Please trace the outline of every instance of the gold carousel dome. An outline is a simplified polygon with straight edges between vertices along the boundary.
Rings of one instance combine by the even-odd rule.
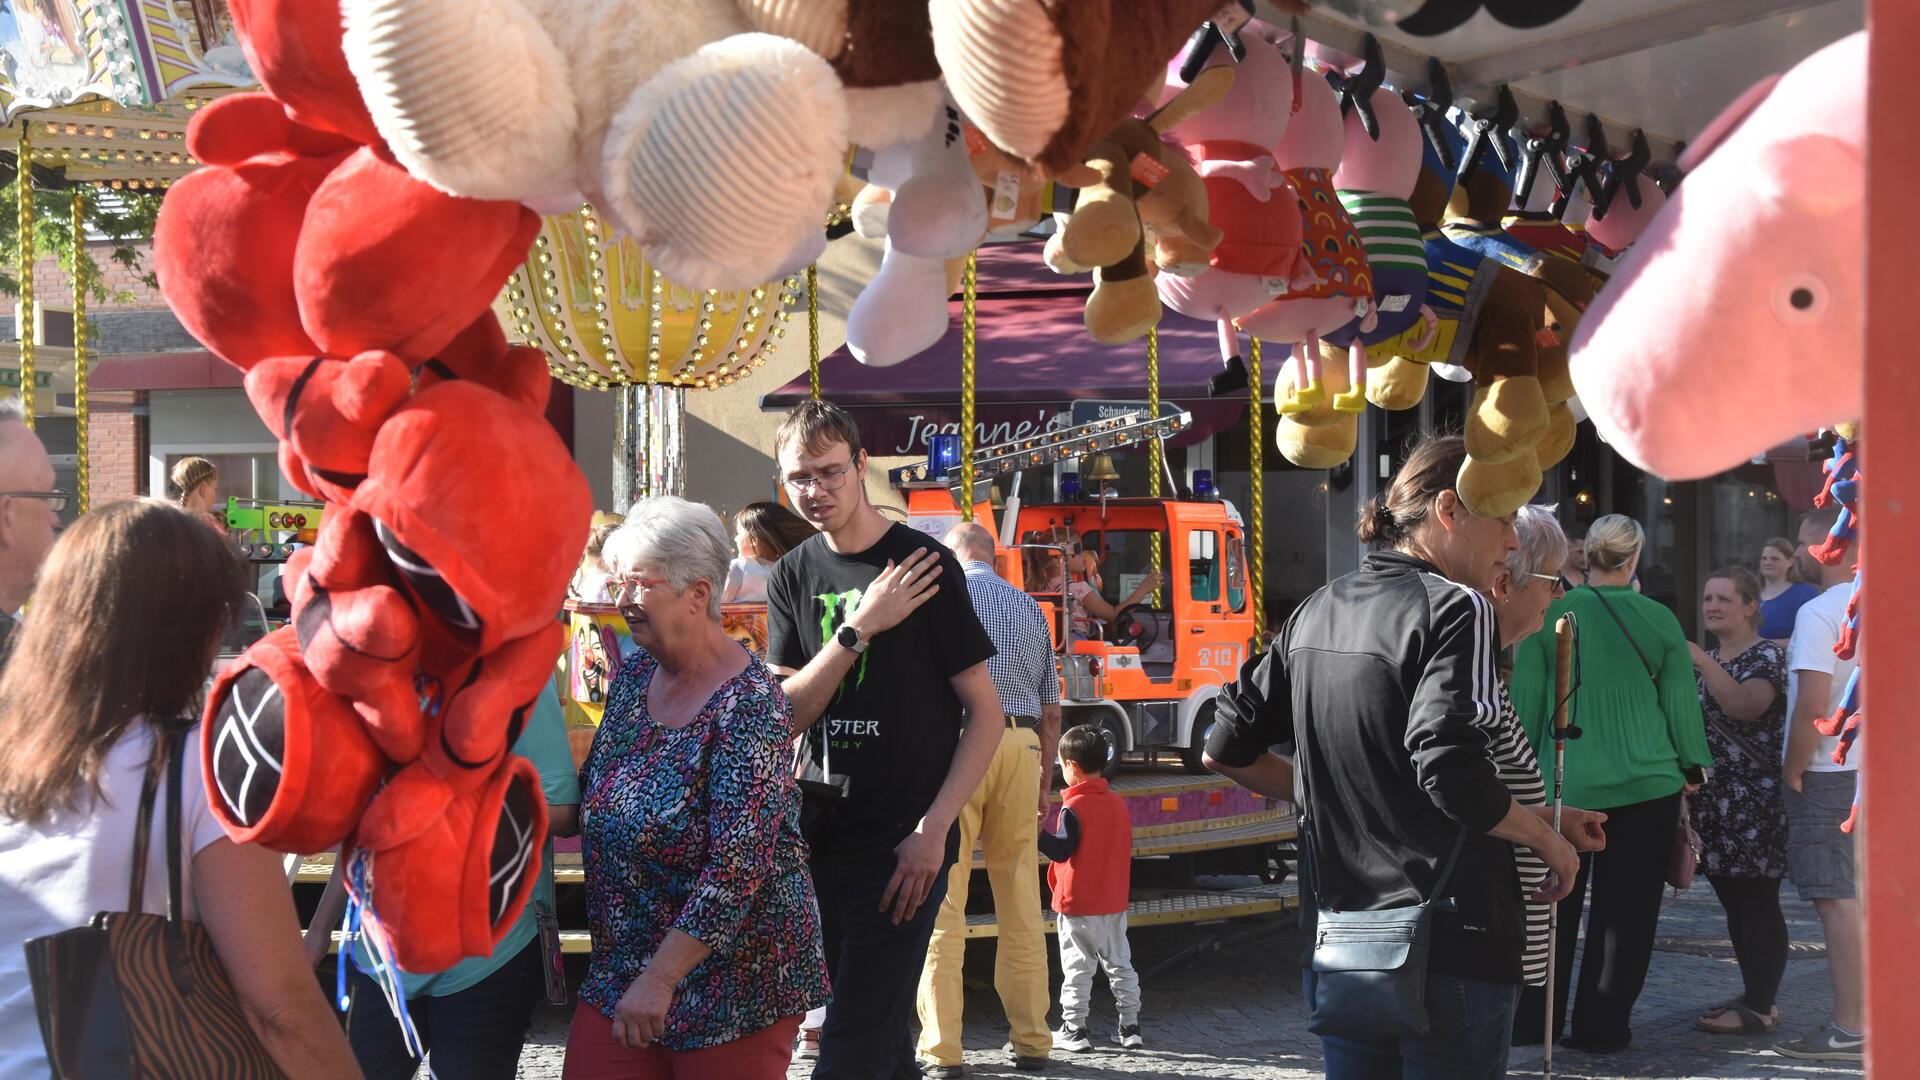
[[[763,364],[784,335],[791,305],[802,295],[798,276],[740,291],[688,288],[668,280],[654,268],[637,242],[619,237],[589,204],[572,213],[546,217],[525,263],[516,269],[495,306],[511,340],[543,349],[553,376],[571,385],[600,390],[639,384],[708,389],[729,386]]]

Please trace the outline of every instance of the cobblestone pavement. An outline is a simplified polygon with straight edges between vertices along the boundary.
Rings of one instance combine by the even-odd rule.
[[[1057,1055],[1046,1076],[1085,1078],[1234,1078],[1238,1080],[1292,1080],[1322,1075],[1317,1039],[1306,1033],[1296,960],[1301,941],[1290,916],[1212,926],[1137,928],[1132,935],[1134,958],[1143,980],[1145,1050],[1123,1051],[1111,1042],[1115,1021],[1103,981],[1096,983],[1095,1051]],[[1779,999],[1783,1034],[1777,1037],[1715,1037],[1694,1030],[1691,1019],[1704,1007],[1738,992],[1739,982],[1720,907],[1704,886],[1667,901],[1648,984],[1636,1009],[1633,1047],[1605,1058],[1558,1050],[1554,1074],[1572,1080],[1615,1080],[1619,1078],[1815,1078],[1859,1076],[1859,1068],[1794,1061],[1769,1053],[1769,1043],[1796,1036],[1827,1019],[1832,1002],[1819,925],[1810,905],[1789,898],[1787,912],[1794,952]],[[971,1076],[1020,1077],[1006,1056],[1004,1019],[990,985],[992,945],[980,940],[968,951],[966,1060]],[[520,1077],[558,1080],[568,1012],[554,1009],[541,1012],[522,1060]],[[1515,1056],[1509,1070],[1516,1078],[1542,1075],[1538,1048]],[[789,1077],[807,1077],[807,1067],[798,1062]],[[1059,988],[1056,956],[1053,989]]]

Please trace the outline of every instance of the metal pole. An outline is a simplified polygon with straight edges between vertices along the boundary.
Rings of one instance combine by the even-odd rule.
[[[962,520],[973,521],[975,499],[973,485],[975,439],[976,313],[977,302],[976,253],[968,252],[963,273],[962,368],[960,431],[961,505],[959,509]]]
[[[810,264],[806,270],[809,346],[809,387],[812,400],[819,401],[821,396],[821,387],[817,264]]]
[[[1147,333],[1147,372],[1148,420],[1158,420],[1160,413],[1158,336],[1157,327],[1150,327]],[[1148,441],[1149,459],[1148,495],[1157,500],[1163,494],[1161,481],[1164,464],[1163,439],[1156,437]],[[1156,576],[1160,575],[1163,564],[1163,543],[1161,531],[1157,530],[1152,533],[1150,541],[1152,569]],[[1155,588],[1152,598],[1153,607],[1159,608],[1162,603],[1161,589]]]
[[[1250,514],[1247,554],[1251,608],[1256,627],[1255,652],[1264,651],[1266,627],[1264,595],[1264,414],[1262,380],[1262,346],[1259,337],[1252,337],[1248,359],[1249,389],[1249,430]]]
[[[71,220],[73,255],[72,276],[74,331],[74,378],[76,421],[77,480],[76,485],[77,513],[88,513],[90,498],[89,423],[89,349],[86,302],[87,282],[84,277],[85,253],[84,196],[77,186],[71,194]]]
[[[1554,776],[1551,817],[1554,830],[1559,833],[1562,821],[1565,745],[1568,734],[1568,706],[1572,681],[1572,669],[1577,633],[1577,619],[1569,612],[1556,621],[1555,636],[1556,661],[1554,707],[1552,717],[1554,741]],[[1560,903],[1556,900],[1549,907],[1548,946],[1543,1039],[1544,1055],[1543,1080],[1551,1080],[1553,1072],[1554,1003],[1557,967],[1557,926]]]
[[[20,399],[26,424],[31,429],[36,427],[34,351],[34,262],[35,258],[30,121],[22,117],[17,147],[18,269],[20,312],[17,322],[20,358]]]

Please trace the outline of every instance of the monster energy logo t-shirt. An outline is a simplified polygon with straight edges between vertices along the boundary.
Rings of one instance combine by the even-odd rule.
[[[848,555],[833,552],[823,536],[814,536],[788,553],[775,565],[768,583],[768,663],[781,667],[802,669],[856,610],[866,590],[890,561],[898,564],[920,549],[936,550],[940,558],[940,591],[895,628],[879,634],[846,675],[819,722],[808,730],[803,747],[803,777],[837,785],[846,795],[833,820],[832,831],[816,855],[858,856],[887,854],[915,828],[937,794],[951,765],[962,721],[962,706],[949,680],[993,655],[994,648],[972,608],[961,568],[950,552],[925,535],[897,523],[866,551]]]

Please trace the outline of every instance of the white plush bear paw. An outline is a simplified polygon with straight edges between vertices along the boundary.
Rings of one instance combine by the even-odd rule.
[[[566,60],[546,30],[519,0],[341,0],[346,57],[374,121],[398,162],[417,178],[449,193],[473,198],[536,201],[565,197],[580,187],[572,173],[578,119]]]
[[[848,121],[842,84],[824,59],[795,42],[765,34],[737,34],[670,64],[636,90],[612,119],[602,158],[602,186],[611,218],[646,249],[650,260],[675,282],[691,287],[735,289],[754,286],[801,268],[825,250],[824,221],[846,153]]]

